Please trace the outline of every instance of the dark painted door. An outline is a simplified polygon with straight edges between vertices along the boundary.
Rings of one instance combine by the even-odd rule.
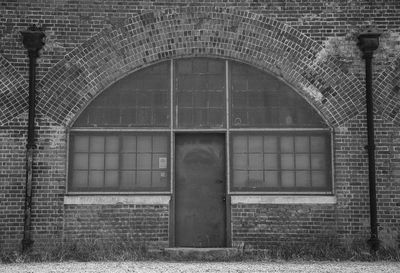
[[[175,230],[176,246],[183,247],[224,247],[226,230],[225,217],[225,146],[223,134],[178,134],[176,137],[176,156],[175,203]]]

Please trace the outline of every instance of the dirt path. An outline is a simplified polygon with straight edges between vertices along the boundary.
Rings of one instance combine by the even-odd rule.
[[[353,273],[357,272],[364,273],[400,273],[400,263],[390,262],[379,262],[375,263],[365,262],[340,262],[336,263],[328,262],[300,262],[296,263],[290,262],[232,262],[228,263],[222,262],[215,262],[211,263],[201,262],[147,262],[99,262],[81,263],[75,262],[53,263],[8,264],[4,265],[0,265],[0,272],[4,273],[100,273],[104,272],[121,273],[174,273],[189,272],[187,273],[206,272],[242,273],[271,272],[289,273],[296,272],[307,272],[324,273],[328,272],[339,273]]]

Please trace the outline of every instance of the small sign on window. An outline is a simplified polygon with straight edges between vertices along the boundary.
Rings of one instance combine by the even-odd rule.
[[[165,157],[159,157],[159,169],[166,169],[167,167],[167,158]]]

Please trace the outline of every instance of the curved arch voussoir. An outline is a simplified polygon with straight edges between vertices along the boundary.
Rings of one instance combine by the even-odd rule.
[[[70,53],[49,72],[40,83],[40,91],[39,110],[59,123],[68,126],[76,115],[99,93],[117,80],[132,72],[157,62],[173,58],[200,56],[227,58],[246,63],[275,74],[296,88],[321,114],[330,125],[335,126],[357,114],[360,108],[361,85],[356,77],[341,70],[338,61],[327,55],[321,45],[289,26],[262,15],[229,8],[218,8],[192,7],[191,8],[169,9],[146,13],[135,16],[126,21],[124,25],[116,29],[107,29],[96,35]]]
[[[391,64],[383,71],[382,71],[375,82],[375,102],[377,110],[382,113],[383,118],[396,124],[400,125],[400,53]]]
[[[3,125],[9,122],[14,117],[19,115],[24,112],[27,108],[28,85],[26,81],[8,61],[4,56],[0,55],[0,125]]]

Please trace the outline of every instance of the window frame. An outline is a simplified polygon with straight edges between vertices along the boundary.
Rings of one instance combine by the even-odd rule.
[[[169,123],[167,127],[151,127],[147,126],[127,127],[74,127],[74,121],[67,131],[67,154],[66,169],[67,173],[66,190],[68,194],[77,195],[82,194],[89,195],[95,194],[121,195],[125,194],[170,195],[174,193],[174,180],[175,164],[174,159],[175,145],[174,141],[175,133],[183,132],[216,133],[224,133],[226,137],[225,145],[226,161],[226,186],[227,194],[232,195],[330,195],[334,194],[334,174],[333,131],[329,124],[325,122],[324,127],[313,128],[309,127],[251,127],[247,126],[237,127],[232,123],[233,99],[231,64],[237,61],[227,59],[223,59],[225,72],[225,83],[224,126],[213,128],[206,127],[192,128],[179,127],[175,120],[178,115],[176,108],[177,104],[176,79],[177,75],[176,72],[177,62],[181,59],[172,59],[168,61],[170,66],[169,71]],[[157,133],[166,135],[168,140],[167,169],[167,189],[160,191],[120,191],[81,191],[71,190],[72,172],[72,151],[71,136],[78,134],[87,135],[96,134],[152,134]],[[299,191],[295,189],[286,191],[274,191],[262,189],[250,190],[236,190],[233,186],[233,136],[237,134],[261,134],[282,134],[289,133],[290,135],[309,133],[311,137],[313,133],[322,134],[326,135],[328,148],[326,158],[329,163],[327,163],[327,173],[328,187],[323,190]],[[289,86],[299,97],[300,95],[296,90],[280,78],[276,79]],[[309,107],[316,111],[323,120],[323,118],[310,103]],[[188,59],[198,58],[213,59],[209,57],[194,57]],[[276,76],[265,71],[260,70],[261,72],[269,74],[274,77]],[[257,68],[248,64],[242,63],[256,69]],[[79,114],[75,119],[75,121],[79,118]]]
[[[171,166],[171,137],[168,130],[142,130],[138,131],[128,130],[130,131],[122,130],[102,130],[70,129],[68,133],[68,145],[67,168],[67,180],[66,191],[70,194],[146,194],[170,194],[171,190],[171,174],[170,170]],[[92,190],[88,187],[85,189],[72,189],[72,178],[74,169],[72,168],[74,154],[72,140],[74,136],[80,136],[101,136],[105,137],[110,136],[116,136],[120,138],[124,136],[136,136],[144,135],[153,137],[156,136],[165,136],[167,141],[167,149],[166,153],[167,161],[167,167],[165,168],[167,184],[166,189],[157,188],[152,191],[150,187],[139,190],[137,189],[133,190],[123,190],[120,188],[121,180],[119,176],[118,183],[118,188],[109,191],[105,190],[99,190],[99,188],[93,188],[96,190]],[[119,160],[122,156],[121,149],[119,149],[118,154]],[[121,173],[121,166],[119,163],[118,172]],[[137,159],[137,150],[135,153]]]
[[[262,194],[266,195],[277,194],[281,194],[285,195],[292,194],[332,194],[334,188],[333,181],[334,183],[332,167],[333,166],[332,147],[332,135],[330,129],[318,129],[300,128],[296,128],[296,130],[287,129],[277,130],[272,129],[262,130],[253,130],[249,131],[245,129],[239,129],[231,130],[229,143],[229,147],[231,155],[231,159],[229,163],[230,173],[229,189],[231,194]],[[244,187],[241,189],[234,188],[233,182],[234,162],[233,157],[234,153],[233,142],[233,137],[242,135],[243,136],[258,136],[262,137],[269,136],[276,136],[280,137],[285,136],[293,137],[300,136],[305,136],[309,137],[318,136],[323,136],[327,140],[325,144],[325,153],[324,153],[326,160],[325,164],[326,170],[327,187],[321,187],[313,189],[312,187],[288,187],[286,190],[283,186],[271,188],[266,187],[260,188]],[[282,169],[279,165],[277,169],[278,173],[278,183],[282,181],[279,176]],[[278,154],[278,166],[282,154],[279,150]],[[264,151],[260,154],[265,155]],[[262,172],[266,172],[264,168]],[[309,171],[312,171],[311,167]]]

